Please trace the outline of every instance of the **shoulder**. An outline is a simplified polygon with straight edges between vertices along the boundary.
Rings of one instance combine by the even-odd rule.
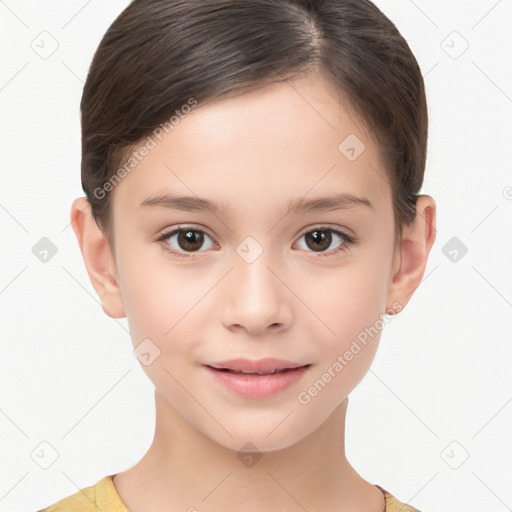
[[[94,485],[80,490],[76,493],[64,498],[57,502],[37,512],[70,512],[74,510],[82,512],[96,512],[96,484]]]
[[[381,487],[377,486],[383,493],[385,498],[385,506],[386,504],[385,512],[421,512],[415,508],[410,505],[402,503],[390,493]]]
[[[64,498],[57,502],[37,512],[98,512],[99,509],[103,512],[128,512],[118,495],[112,480],[111,476],[106,476],[93,485],[82,489],[74,494]]]

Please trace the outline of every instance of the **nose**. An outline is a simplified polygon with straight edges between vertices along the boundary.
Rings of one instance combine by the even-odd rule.
[[[221,292],[221,300],[224,301],[222,317],[225,327],[231,330],[244,329],[253,334],[260,334],[269,330],[276,332],[284,329],[289,325],[292,315],[290,304],[292,294],[284,283],[285,280],[274,267],[264,251],[256,260],[250,263],[237,255],[234,258],[234,267],[230,273]]]

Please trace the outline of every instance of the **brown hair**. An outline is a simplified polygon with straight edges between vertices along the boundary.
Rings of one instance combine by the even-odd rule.
[[[111,187],[105,187],[133,149],[194,98],[200,104],[313,72],[320,72],[339,95],[341,103],[345,97],[349,104],[345,106],[354,112],[377,142],[385,160],[387,177],[392,191],[396,238],[401,242],[402,226],[414,220],[416,198],[423,182],[427,147],[428,117],[423,78],[418,64],[407,43],[392,22],[370,0],[133,0],[109,27],[95,53],[88,74],[81,101],[82,148],[81,176],[83,189],[90,203],[95,220],[112,245],[113,239],[111,220],[112,196]]]

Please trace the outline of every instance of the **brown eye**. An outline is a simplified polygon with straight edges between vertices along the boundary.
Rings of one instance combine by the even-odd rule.
[[[317,230],[309,232],[305,235],[306,245],[314,251],[323,251],[329,248],[332,242],[332,236],[330,232],[326,230]]]
[[[183,230],[178,233],[177,241],[180,248],[187,251],[195,251],[199,249],[204,242],[204,235],[202,232],[189,230]]]
[[[301,239],[304,237],[306,249],[313,252],[319,253],[319,256],[328,256],[336,254],[341,251],[347,250],[348,246],[356,242],[355,238],[344,233],[336,229],[325,226],[313,229],[303,234]],[[336,246],[330,250],[328,250],[336,240],[340,240]]]
[[[186,253],[203,252],[205,251],[200,250],[204,245],[206,240],[212,240],[211,245],[207,249],[215,246],[215,244],[210,236],[202,230],[194,228],[185,228],[173,229],[171,232],[162,235],[156,240],[163,243],[165,250],[177,256],[190,256]]]

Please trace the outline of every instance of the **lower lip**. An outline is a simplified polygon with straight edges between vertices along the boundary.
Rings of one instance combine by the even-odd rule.
[[[217,381],[233,392],[241,396],[249,398],[267,398],[275,395],[291,386],[295,383],[300,380],[310,366],[305,366],[279,373],[271,374],[247,374],[218,370],[208,366],[205,367]]]

